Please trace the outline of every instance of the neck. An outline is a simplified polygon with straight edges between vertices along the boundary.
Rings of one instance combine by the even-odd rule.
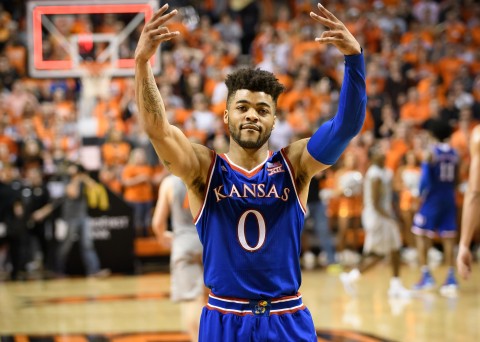
[[[240,146],[232,140],[230,142],[230,150],[226,154],[231,161],[237,165],[248,170],[250,170],[254,168],[264,161],[267,157],[269,152],[268,149],[268,144],[265,144],[261,147],[257,149],[246,149]]]

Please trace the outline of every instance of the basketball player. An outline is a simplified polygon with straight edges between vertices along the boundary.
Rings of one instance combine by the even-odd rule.
[[[446,279],[440,289],[441,295],[455,295],[458,285],[454,272],[454,258],[453,249],[457,232],[455,195],[457,167],[459,161],[457,153],[447,142],[452,132],[451,127],[446,123],[437,119],[427,121],[424,126],[431,135],[432,143],[424,158],[421,167],[420,193],[421,205],[414,217],[412,231],[416,238],[419,262],[422,268],[422,275],[420,281],[414,285],[414,290],[426,290],[434,288],[435,282],[427,264],[427,252],[432,243],[431,239],[437,236],[441,237],[446,262],[449,267]]]
[[[220,155],[202,145],[191,143],[177,127],[169,124],[162,99],[156,85],[149,61],[161,42],[175,37],[179,32],[170,32],[164,24],[176,14],[175,10],[167,14],[168,5],[163,6],[146,25],[140,37],[136,51],[136,97],[143,125],[163,164],[186,184],[191,211],[203,246],[204,282],[211,292],[208,303],[202,311],[198,341],[218,342],[231,341],[317,341],[313,320],[298,291],[301,281],[299,260],[301,235],[310,180],[315,174],[335,163],[349,142],[361,129],[365,116],[366,100],[364,62],[361,46],[341,21],[319,4],[320,16],[312,12],[310,17],[329,28],[317,41],[321,43],[332,43],[345,57],[345,70],[337,114],[317,130],[312,137],[297,141],[275,153],[268,150],[268,140],[274,125],[277,99],[284,88],[270,71],[241,69],[227,76],[227,107],[224,113],[224,122],[229,125],[230,147],[227,153]]]
[[[371,153],[372,164],[367,171],[365,176],[363,198],[362,224],[365,231],[365,239],[362,259],[359,264],[358,268],[354,269],[348,273],[342,273],[340,278],[347,292],[352,293],[354,289],[353,285],[358,279],[361,273],[372,267],[386,255],[390,255],[393,276],[390,281],[390,286],[388,292],[388,297],[406,298],[410,298],[410,291],[404,288],[400,279],[400,251],[402,243],[399,226],[394,216],[394,212],[392,204],[393,198],[393,172],[385,167],[385,154],[380,147],[373,147]]]
[[[171,299],[175,302],[180,302],[183,325],[187,328],[191,341],[198,341],[198,334],[200,314],[203,304],[204,290],[202,273],[203,269],[201,260],[202,256],[202,246],[195,227],[192,222],[192,217],[188,203],[187,190],[181,179],[170,174],[162,182],[159,189],[159,194],[152,221],[152,228],[160,244],[165,247],[171,247],[170,263],[171,267]],[[169,216],[173,230],[173,239],[171,232],[167,230]]]
[[[480,209],[480,125],[477,125],[471,134],[470,147],[471,162],[469,170],[469,178],[467,190],[465,196],[463,207],[461,234],[457,259],[457,267],[460,274],[464,279],[468,279],[471,273],[472,261],[472,256],[470,250],[470,245],[474,235],[474,231],[480,227],[480,216],[478,212]]]

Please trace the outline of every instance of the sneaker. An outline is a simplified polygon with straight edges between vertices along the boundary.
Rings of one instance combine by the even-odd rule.
[[[418,259],[418,257],[416,249],[408,247],[406,248],[404,248],[401,253],[401,257],[404,262],[410,265],[413,265],[417,263]]]
[[[111,275],[111,271],[108,269],[102,269],[92,274],[89,274],[88,277],[91,278],[105,278],[110,276]]]
[[[418,283],[413,286],[414,291],[415,290],[428,290],[432,289],[435,285],[435,281],[430,272],[431,271],[426,270],[422,272],[422,277]]]
[[[458,283],[455,277],[455,275],[453,269],[450,269],[448,273],[447,277],[440,289],[440,293],[442,296],[449,297],[456,297],[458,293],[457,294],[458,287]]]
[[[304,265],[305,270],[312,270],[315,268],[316,264],[316,258],[314,253],[310,251],[306,251],[303,255],[302,261],[303,267]]]
[[[427,254],[428,259],[428,263],[431,264],[437,265],[441,263],[443,259],[443,253],[437,249],[433,247],[430,247]]]
[[[359,253],[347,249],[342,252],[341,251],[340,259],[343,265],[347,266],[351,266],[356,265],[360,262],[361,256]]]
[[[407,289],[400,283],[395,283],[391,282],[390,285],[388,292],[388,296],[391,298],[400,298],[407,299],[411,297],[412,295],[411,291]]]
[[[356,283],[359,279],[361,275],[358,269],[353,269],[349,272],[342,272],[340,275],[340,279],[342,283],[347,294],[352,295],[356,294]]]
[[[404,313],[406,308],[412,301],[410,297],[406,298],[407,297],[391,297],[391,295],[388,299],[388,303],[390,307],[390,311],[393,316],[400,316]]]

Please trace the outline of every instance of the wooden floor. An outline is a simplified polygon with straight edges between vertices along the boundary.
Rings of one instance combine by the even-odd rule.
[[[149,274],[141,276],[113,276],[106,279],[69,279],[42,281],[10,282],[0,282],[0,340],[17,342],[34,341],[76,342],[85,341],[187,341],[180,326],[179,307],[169,301],[169,274]],[[389,267],[381,264],[361,277],[357,295],[353,297],[345,294],[337,275],[331,275],[321,270],[304,271],[301,291],[304,301],[312,313],[319,335],[319,341],[366,341],[469,342],[480,341],[480,266],[475,264],[474,277],[467,282],[462,282],[458,298],[444,298],[434,291],[417,295],[412,300],[389,300],[386,294],[390,273]],[[418,279],[418,269],[405,266],[402,270],[404,283],[410,286]],[[440,267],[434,270],[434,275],[440,284],[446,273],[445,268]]]

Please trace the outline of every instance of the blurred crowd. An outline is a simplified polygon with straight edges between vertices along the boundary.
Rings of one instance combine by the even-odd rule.
[[[342,20],[363,46],[367,71],[367,117],[362,131],[350,144],[340,161],[321,176],[316,189],[325,205],[330,229],[337,233],[336,246],[338,251],[351,250],[356,253],[361,247],[360,215],[362,206],[362,183],[364,174],[369,165],[368,152],[372,146],[379,146],[386,152],[386,166],[395,173],[396,210],[403,229],[405,245],[410,248],[413,242],[409,232],[418,197],[416,172],[430,140],[422,124],[429,118],[442,118],[455,129],[450,141],[461,157],[458,205],[460,209],[468,175],[469,158],[468,143],[471,130],[480,118],[480,4],[473,0],[374,0],[330,0],[321,2]],[[343,73],[343,56],[333,47],[320,45],[313,40],[326,29],[310,18],[309,12],[317,7],[315,1],[300,0],[226,1],[173,1],[170,6],[183,8],[169,25],[182,33],[179,37],[163,45],[161,53],[162,72],[156,76],[157,84],[164,100],[170,122],[181,128],[187,136],[221,153],[228,150],[228,132],[223,122],[227,91],[223,82],[227,74],[239,66],[249,65],[274,72],[287,89],[279,98],[276,127],[270,139],[270,150],[277,150],[295,140],[311,135],[316,128],[335,114]],[[58,180],[71,177],[66,170],[70,162],[80,162],[86,144],[78,123],[82,84],[79,79],[32,79],[27,72],[26,10],[22,1],[10,0],[0,4],[0,183],[18,195],[19,201],[12,204],[2,193],[0,212],[0,240],[15,248],[23,246],[21,256],[0,247],[0,270],[8,271],[13,259],[21,261],[13,267],[25,272],[39,263],[55,269],[55,260],[48,266],[48,241],[56,236],[48,227],[49,215],[41,216],[37,211],[59,197]],[[137,236],[151,236],[150,220],[158,186],[166,174],[139,123],[133,78],[113,77],[109,84],[109,91],[97,97],[89,115],[95,122],[93,135],[100,155],[99,168],[90,171],[90,176],[132,205]],[[87,27],[96,30],[120,30],[125,24],[118,16],[108,15],[108,22],[96,22],[87,16],[79,16],[64,23],[72,34]],[[26,223],[23,234],[5,224],[9,216]],[[123,57],[132,57],[136,42],[127,40],[122,48]],[[42,188],[43,203],[31,199],[40,193],[38,188]],[[45,53],[56,55],[53,43]]]

